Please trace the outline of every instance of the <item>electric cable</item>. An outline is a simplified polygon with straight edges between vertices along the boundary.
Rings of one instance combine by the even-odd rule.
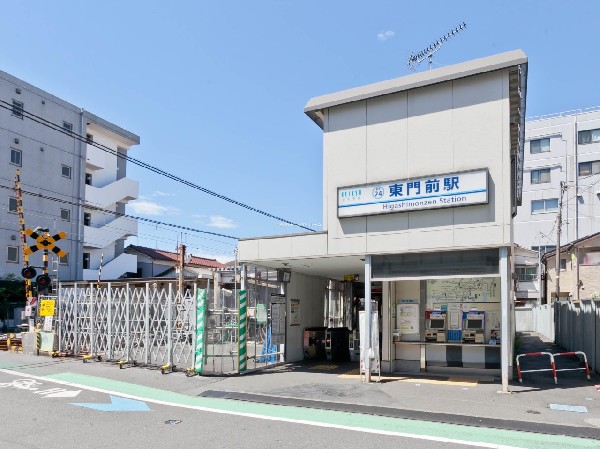
[[[190,187],[243,208],[280,221],[313,232],[317,232],[313,229],[285,219],[256,208],[218,193],[175,175],[164,170],[106,146],[93,141],[86,136],[82,136],[55,123],[34,114],[21,107],[17,109],[21,116],[66,135],[120,158],[153,172]],[[3,100],[0,100],[0,107],[13,112],[14,113],[14,105]]]
[[[140,217],[124,213],[103,209],[97,206],[90,205],[89,203],[71,201],[53,197],[39,193],[31,192],[23,190],[22,193],[25,194],[43,199],[85,208],[105,213],[114,215],[118,217],[124,217],[142,221],[153,224],[169,226],[175,228],[192,232],[208,234],[211,235],[229,239],[238,240],[238,238],[233,236],[218,233],[210,231],[206,231],[189,227],[164,222],[143,217]],[[14,188],[11,187],[0,185],[0,188],[12,190]]]

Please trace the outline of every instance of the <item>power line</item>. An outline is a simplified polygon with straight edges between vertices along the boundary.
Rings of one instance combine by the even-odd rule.
[[[87,136],[82,136],[71,130],[68,130],[57,124],[27,111],[23,108],[19,108],[19,113],[23,116],[37,123],[64,134],[120,158],[153,172],[190,187],[243,208],[297,227],[304,229],[308,231],[315,232],[315,230],[294,222],[290,221],[248,205],[198,185],[140,160],[119,152],[109,147],[90,140]],[[3,100],[0,100],[0,107],[13,112],[13,105]]]
[[[32,196],[69,205],[78,206],[97,211],[114,215],[118,217],[124,217],[142,221],[149,223],[166,226],[198,233],[202,233],[234,240],[238,240],[238,238],[233,236],[207,231],[201,230],[180,225],[177,225],[147,218],[130,215],[125,213],[121,213],[100,208],[100,207],[90,205],[89,203],[76,202],[57,198],[33,192],[23,190],[23,193]],[[12,187],[4,186],[0,185],[0,188],[12,190]]]

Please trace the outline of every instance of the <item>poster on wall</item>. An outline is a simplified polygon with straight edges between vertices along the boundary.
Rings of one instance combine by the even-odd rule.
[[[285,331],[286,309],[286,301],[284,295],[276,294],[271,294],[271,340],[273,344],[285,344]]]
[[[398,300],[396,306],[396,328],[403,334],[419,334],[419,305],[416,300]]]
[[[290,326],[299,326],[300,324],[300,300],[296,299],[291,299],[290,302]]]
[[[431,309],[439,306],[439,304],[462,303],[487,303],[500,302],[500,279],[497,277],[487,277],[485,278],[436,279],[434,280],[427,280],[427,307]]]

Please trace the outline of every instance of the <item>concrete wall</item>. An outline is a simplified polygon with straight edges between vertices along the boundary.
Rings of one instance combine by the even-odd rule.
[[[288,318],[287,341],[286,355],[289,362],[299,361],[303,359],[303,332],[306,327],[318,327],[323,326],[323,318],[324,302],[326,286],[326,279],[317,277],[309,276],[297,273],[292,273],[291,281],[287,286],[287,314]],[[295,299],[300,300],[300,326],[290,326],[290,299]]]
[[[510,190],[508,71],[502,70],[334,107],[326,110],[324,134],[324,226],[328,232],[328,254],[398,253],[404,251],[426,251],[510,245],[511,208],[509,195],[504,194]],[[379,181],[388,181],[483,168],[489,168],[489,204],[427,211],[403,212],[370,217],[337,218],[337,188]]]

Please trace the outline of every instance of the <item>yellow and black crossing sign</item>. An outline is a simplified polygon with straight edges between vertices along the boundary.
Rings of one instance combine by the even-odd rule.
[[[68,254],[61,249],[57,245],[56,247],[56,242],[67,237],[67,234],[64,232],[60,232],[51,237],[48,233],[41,235],[34,231],[29,228],[25,230],[25,234],[36,240],[37,243],[25,249],[24,252],[27,255],[31,254],[39,250],[50,250],[56,254],[60,257],[64,257]]]

